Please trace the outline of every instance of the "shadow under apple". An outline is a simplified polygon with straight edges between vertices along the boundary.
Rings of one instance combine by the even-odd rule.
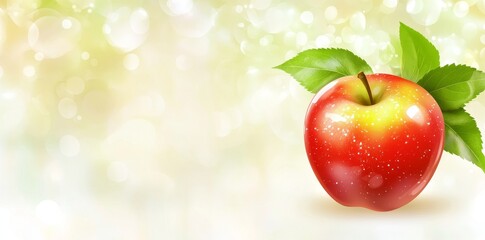
[[[349,207],[341,205],[329,197],[314,199],[310,200],[310,203],[306,209],[314,214],[319,213],[326,215],[326,216],[331,215],[334,217],[358,217],[381,216],[408,216],[431,215],[440,215],[451,211],[456,208],[456,205],[449,199],[444,196],[436,196],[432,195],[430,196],[419,196],[408,204],[400,208],[386,212],[380,212],[360,207]]]

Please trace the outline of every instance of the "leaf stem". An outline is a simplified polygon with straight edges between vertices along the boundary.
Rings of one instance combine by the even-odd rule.
[[[367,91],[369,98],[371,106],[372,104],[373,106],[374,102],[370,86],[365,74],[363,72],[359,72],[361,73],[358,73],[357,77],[361,80],[365,87]]]

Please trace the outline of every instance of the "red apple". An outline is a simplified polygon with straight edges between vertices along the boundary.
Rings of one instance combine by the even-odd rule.
[[[417,84],[397,76],[386,74],[377,74],[367,75],[359,74],[359,76],[349,76],[338,79],[328,84],[315,95],[308,109],[305,122],[305,142],[307,154],[313,170],[321,184],[331,197],[341,204],[347,206],[358,206],[380,211],[386,211],[398,208],[413,200],[426,186],[435,172],[443,150],[444,140],[444,123],[442,113],[439,106],[430,94]],[[369,93],[365,86],[370,86]]]

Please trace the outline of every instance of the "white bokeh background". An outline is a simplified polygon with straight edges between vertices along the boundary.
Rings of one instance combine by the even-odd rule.
[[[303,50],[318,47],[340,47],[349,49],[367,60],[376,72],[398,73],[400,64],[398,34],[399,21],[404,22],[427,36],[439,48],[442,64],[461,63],[485,70],[485,0],[452,1],[442,0],[321,0],[282,1],[278,0],[154,0],[150,1],[78,0],[7,0],[0,4],[0,239],[334,239],[485,239],[485,174],[472,164],[455,156],[445,153],[434,177],[422,194],[407,206],[391,212],[381,213],[363,209],[342,207],[330,199],[314,177],[305,154],[303,142],[303,121],[307,105],[312,96],[287,75],[272,68]],[[467,106],[483,132],[485,128],[485,93]]]

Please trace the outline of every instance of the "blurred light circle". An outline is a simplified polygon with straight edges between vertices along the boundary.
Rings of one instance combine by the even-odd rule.
[[[77,155],[79,153],[80,149],[80,144],[77,138],[71,135],[65,135],[60,139],[59,144],[59,146],[60,152],[64,155],[68,157],[73,157]]]
[[[315,45],[320,48],[330,47],[331,40],[329,36],[325,35],[321,35],[317,37],[315,41]]]
[[[41,0],[31,0],[25,1],[11,0],[7,0],[6,7],[6,12],[12,21],[18,26],[23,25],[30,23],[30,20],[28,16],[30,14],[35,10],[38,9],[41,3]],[[4,3],[6,1],[2,1],[2,8],[5,6]]]
[[[423,9],[423,4],[422,0],[408,0],[406,7],[406,11],[410,14],[416,14],[420,13]]]
[[[295,9],[292,8],[292,6],[285,4],[281,4],[267,10],[264,16],[263,29],[270,33],[277,33],[287,31],[289,27],[293,21],[294,13]]]
[[[142,95],[134,99],[122,109],[123,112],[128,115],[147,116],[147,117],[154,116],[159,116],[164,113],[165,107],[165,102],[163,98],[156,90],[145,95]]]
[[[78,77],[69,77],[71,78],[67,79],[65,87],[66,91],[70,93],[71,94],[76,95],[82,93],[84,90],[84,82],[82,78]]]
[[[23,71],[23,75],[27,77],[32,77],[36,75],[36,71],[35,67],[31,65],[28,65],[24,67],[22,73]]]
[[[239,128],[242,124],[243,121],[241,112],[238,110],[229,110],[231,111],[221,112],[217,112],[213,113],[213,120],[215,127],[215,135],[218,137],[223,138],[227,136],[235,129]]]
[[[477,25],[473,22],[467,22],[469,23],[465,23],[462,29],[462,35],[464,38],[468,38],[468,39],[472,40],[477,38],[477,34],[480,32]]]
[[[484,34],[480,36],[480,41],[484,46],[485,44],[485,34]]]
[[[482,1],[478,1],[476,5],[477,7],[478,5],[478,9],[483,13],[485,13],[485,0],[480,0]]]
[[[444,46],[440,52],[440,56],[443,60],[443,64],[451,64],[454,58],[455,59],[462,59],[464,55],[463,50],[464,49],[466,48],[464,40],[460,37],[455,35],[453,35],[442,39],[438,41],[439,46]]]
[[[453,12],[455,15],[456,16],[462,18],[460,17],[464,17],[468,14],[469,10],[469,4],[465,1],[460,1],[456,3],[455,4],[453,8]]]
[[[35,212],[38,219],[43,223],[47,225],[58,225],[64,222],[65,217],[59,205],[55,201],[51,200],[42,200],[36,207]]]
[[[246,33],[245,33],[246,35],[243,33],[240,39],[242,39],[246,38],[246,36],[251,39],[256,39],[261,36],[262,32],[261,31],[258,27],[254,25],[249,23],[245,28]]]
[[[133,161],[135,157],[145,157],[154,154],[159,148],[157,130],[151,122],[143,119],[129,119],[120,126],[115,129],[106,139],[103,145],[103,147],[109,157],[119,160]]]
[[[273,36],[271,35],[265,35],[264,37],[260,38],[259,43],[262,46],[266,46],[270,45],[273,41]]]
[[[44,58],[44,54],[40,52],[37,52],[36,54],[35,52],[34,59],[38,61],[42,61]]]
[[[300,16],[300,20],[305,24],[309,24],[313,23],[314,17],[312,12],[308,11],[304,11]]]
[[[296,44],[300,46],[302,46],[306,45],[308,38],[306,33],[304,32],[300,32],[296,34]]]
[[[395,56],[395,50],[392,44],[388,43],[386,45],[379,50],[379,58],[382,63],[387,64],[393,60]]]
[[[23,96],[16,92],[9,92],[11,91],[2,93],[2,97],[4,101],[8,103],[0,112],[0,119],[1,123],[0,128],[3,133],[14,132],[18,131],[22,125],[26,122],[27,109],[26,104],[27,100]]]
[[[180,15],[185,14],[191,11],[193,7],[193,3],[192,0],[168,0],[167,2],[166,0],[166,5],[171,13],[174,15]]]
[[[259,50],[258,49],[252,42],[245,40],[240,43],[240,51],[245,55],[250,55],[255,53]]]
[[[341,31],[341,36],[345,42],[350,43],[354,43],[355,39],[358,35],[359,34],[356,34],[353,28],[349,27],[343,27],[343,29]]]
[[[125,163],[119,161],[115,161],[110,164],[107,170],[107,175],[110,180],[114,182],[123,182],[127,180],[128,176],[128,168]]]
[[[263,10],[267,8],[271,5],[272,0],[251,0],[251,6],[256,9],[259,10]]]
[[[290,46],[294,46],[296,42],[296,33],[291,31],[287,31],[284,35],[284,36],[283,40],[286,45]]]
[[[62,27],[65,29],[70,29],[72,26],[72,21],[69,19],[64,19],[62,22]]]
[[[389,8],[395,8],[397,6],[398,2],[398,0],[384,0],[383,3],[383,5]]]
[[[211,39],[207,38],[196,38],[198,39],[190,38],[183,38],[178,40],[176,46],[177,50],[186,54],[186,55],[190,55],[196,59],[200,59],[196,57],[202,57],[210,52],[211,48]]]
[[[192,66],[192,64],[191,59],[184,55],[181,55],[176,58],[176,67],[180,70],[189,70]]]
[[[367,35],[362,35],[364,36],[357,35],[359,36],[355,36],[353,44],[354,51],[357,55],[362,57],[371,56],[376,51],[376,47],[377,47],[373,38]]]
[[[212,28],[214,24],[215,20],[216,12],[211,6],[207,5],[197,4],[187,13],[171,17],[170,20],[171,25],[177,33],[182,36],[198,38],[203,36],[209,32]]]
[[[142,8],[138,8],[131,13],[130,20],[130,25],[133,31],[138,34],[145,34],[148,32],[149,28],[149,16],[147,12]]]
[[[113,46],[127,52],[131,51],[137,48],[145,41],[149,28],[149,17],[147,12],[143,8],[139,8],[132,11],[129,7],[122,7],[108,15],[105,23],[103,27],[103,31],[109,43]]]
[[[77,11],[87,9],[89,10],[95,7],[96,6],[95,4],[96,0],[56,0],[58,3],[67,7],[71,7],[73,10]]]
[[[72,18],[63,18],[51,16],[47,16],[37,19],[30,27],[28,33],[28,41],[31,48],[36,52],[42,53],[47,58],[57,58],[65,54],[70,51],[76,46],[76,42],[79,36],[80,29],[80,25],[78,21]],[[69,21],[69,24],[66,24],[65,21]]]
[[[353,14],[350,19],[350,26],[355,30],[360,31],[364,31],[366,27],[366,19],[365,15],[361,12],[356,12],[358,13]]]
[[[226,114],[218,112],[213,114],[214,116],[215,128],[216,136],[221,138],[225,137],[230,134],[232,130],[231,125],[230,118]]]
[[[483,60],[485,60],[485,48],[482,48],[479,54],[480,58]]]
[[[134,105],[140,114],[140,115],[149,116],[160,116],[165,110],[165,102],[163,98],[157,91],[154,91],[146,95],[141,96],[134,101]],[[131,111],[134,112],[136,111]]]
[[[297,55],[298,52],[293,50],[290,50],[286,52],[284,56],[285,61],[289,60],[293,58]]]
[[[335,43],[339,44],[342,43],[342,37],[335,37]]]
[[[58,105],[58,110],[61,116],[67,119],[73,118],[77,113],[77,106],[75,102],[70,98],[62,98]]]
[[[126,69],[132,71],[136,70],[138,67],[140,62],[139,58],[136,54],[130,53],[125,56],[123,60],[123,64]]]
[[[89,52],[88,52],[85,51],[81,53],[81,59],[87,61],[85,60],[89,60],[90,56]]]
[[[244,9],[243,6],[239,5],[238,5],[235,7],[235,11],[238,13],[242,13]]]
[[[109,94],[105,90],[101,89],[97,89],[86,92],[83,96],[82,102],[80,104],[81,111],[83,115],[90,116],[90,120],[97,119],[102,119],[112,110],[113,106]]]
[[[428,1],[420,0],[409,0],[407,7],[408,12],[412,15],[413,20],[420,24],[424,26],[429,26],[435,24],[438,20],[440,16],[442,9],[442,4],[441,0],[426,0]]]
[[[338,15],[338,11],[336,7],[334,6],[330,6],[326,8],[324,14],[325,18],[330,21],[336,19],[337,15]]]
[[[6,39],[6,28],[4,20],[4,15],[2,11],[0,9],[0,51],[3,47],[3,45]]]

